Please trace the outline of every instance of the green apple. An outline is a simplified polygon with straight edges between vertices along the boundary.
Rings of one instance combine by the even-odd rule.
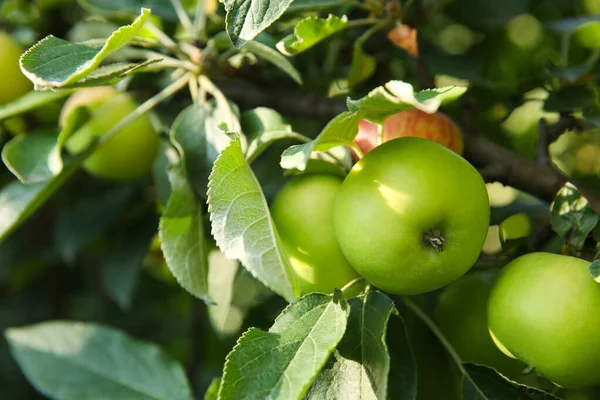
[[[8,33],[0,30],[0,105],[8,103],[20,97],[32,89],[32,84],[23,74],[20,69],[19,60],[23,50],[13,39]]]
[[[502,353],[494,343],[489,333],[487,319],[487,303],[496,274],[491,271],[478,271],[468,273],[444,289],[439,296],[435,316],[440,329],[457,352],[463,361],[486,365],[494,368],[503,374],[513,379],[519,376],[526,366],[522,363]]]
[[[284,186],[274,199],[271,209],[272,216],[295,274],[296,283],[301,295],[313,292],[332,293],[336,288],[340,289],[358,276],[345,258],[341,251],[334,232],[332,211],[334,200],[342,184],[342,180],[334,176],[322,174],[308,174],[295,178]]]
[[[356,271],[376,287],[388,292],[401,295],[425,293],[447,285],[468,271],[478,258],[487,235],[490,213],[489,201],[485,184],[478,171],[459,155],[435,142],[419,138],[410,137],[391,140],[377,147],[356,163],[346,178],[336,199],[333,214],[335,231],[343,253]]]
[[[159,140],[148,115],[143,115],[130,123],[101,145],[85,161],[83,165],[84,169],[93,175],[110,180],[133,180],[147,175],[150,171],[158,150]],[[70,111],[78,107],[87,107],[91,112],[91,119],[68,139],[64,146],[73,154],[78,154],[86,150],[93,140],[101,137],[119,122],[137,108],[136,102],[126,93],[120,93],[111,87],[99,87],[80,90],[70,96],[63,108],[60,119],[63,126]]]
[[[600,312],[600,286],[588,272],[589,262],[577,258],[547,253],[532,253],[517,258],[503,268],[491,292],[488,304],[488,321],[490,333],[502,351],[536,368],[539,373],[562,387],[575,389],[590,387],[600,384]]]

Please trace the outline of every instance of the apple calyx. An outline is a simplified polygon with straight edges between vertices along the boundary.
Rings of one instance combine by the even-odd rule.
[[[423,239],[426,243],[430,245],[439,252],[443,252],[443,246],[448,242],[442,237],[440,229],[431,229],[423,234]]]

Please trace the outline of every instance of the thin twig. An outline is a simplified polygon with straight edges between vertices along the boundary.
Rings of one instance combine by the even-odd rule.
[[[164,101],[183,88],[188,82],[190,75],[186,74],[168,86],[160,92],[143,103],[139,106],[131,113],[121,120],[115,125],[104,135],[98,140],[98,145],[102,144],[109,140],[126,126],[136,119],[152,109],[157,105]]]
[[[189,17],[180,0],[170,0],[174,8],[178,18],[181,24],[189,37],[193,37],[194,35],[193,25]]]
[[[438,339],[456,364],[461,373],[465,375],[469,375],[462,365],[462,360],[454,348],[439,329],[430,317],[418,306],[409,298],[404,296],[400,299],[407,307],[425,323]]]
[[[205,27],[206,23],[205,6],[205,0],[197,0],[194,18],[193,25],[193,31],[197,38],[205,38]]]

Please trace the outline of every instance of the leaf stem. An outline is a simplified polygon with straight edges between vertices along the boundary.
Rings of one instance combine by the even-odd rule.
[[[353,144],[352,147],[355,152],[356,152],[359,159],[362,159],[364,156],[365,155],[361,148],[356,144]]]
[[[150,20],[145,21],[145,27],[150,30],[150,33],[152,33],[163,47],[172,52],[181,55],[185,55],[179,48],[177,44]]]
[[[357,278],[356,278],[348,283],[343,287],[341,288],[341,292],[345,294],[348,290],[357,285],[365,282],[365,280],[362,276]]]
[[[346,29],[363,26],[368,25],[372,25],[381,23],[381,20],[377,19],[369,18],[363,18],[365,19],[360,19],[349,21],[347,25],[346,24]],[[385,22],[387,23],[389,22],[386,18]]]
[[[197,79],[193,76],[189,76],[188,81],[188,83],[190,94],[194,103],[198,103],[199,89],[199,87]]]
[[[205,33],[206,35],[205,28],[206,23],[205,6],[205,0],[197,0],[193,24],[193,31],[197,38],[205,38]]]
[[[178,18],[181,24],[189,37],[194,37],[194,31],[192,23],[189,17],[180,0],[170,0],[174,8]]]
[[[184,75],[154,96],[147,100],[139,106],[131,113],[121,120],[115,125],[105,134],[98,140],[97,145],[104,143],[112,138],[116,134],[126,126],[142,115],[154,108],[154,107],[180,90],[188,83],[189,78],[189,74]]]
[[[461,373],[468,376],[467,372],[463,367],[461,358],[450,343],[429,316],[417,305],[409,298],[405,296],[400,297],[402,302],[424,322],[430,329],[442,344],[453,360],[456,364]]]

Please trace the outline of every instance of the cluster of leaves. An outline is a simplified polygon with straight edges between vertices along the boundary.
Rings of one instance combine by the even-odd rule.
[[[38,41],[21,57],[21,68],[37,89],[0,108],[5,135],[2,157],[9,172],[0,190],[0,260],[11,268],[0,272],[1,296],[44,304],[33,320],[58,320],[5,331],[10,350],[27,378],[38,391],[53,398],[193,398],[192,386],[207,387],[206,398],[407,398],[419,396],[416,363],[404,317],[415,313],[440,336],[429,316],[410,299],[395,299],[374,290],[346,301],[338,291],[332,295],[312,294],[299,298],[289,278],[289,266],[268,209],[268,201],[289,176],[309,171],[344,175],[353,163],[346,146],[352,146],[361,118],[380,123],[390,115],[414,106],[430,113],[462,96],[465,105],[476,101],[479,108],[471,126],[526,157],[535,158],[538,119],[553,117],[552,112],[578,113],[590,130],[596,125],[595,79],[598,44],[590,39],[600,27],[595,18],[567,18],[542,26],[540,22],[576,12],[567,6],[551,10],[518,0],[498,5],[491,1],[458,0],[446,7],[388,1],[226,0],[222,9],[215,1],[141,1],[79,0],[76,13],[68,17],[69,1],[27,3],[7,0],[0,12],[18,35]],[[163,144],[150,179],[120,185],[98,181],[80,171],[81,164],[108,138],[136,117],[153,111]],[[145,99],[137,109],[81,155],[71,156],[62,151],[65,141],[91,117],[85,106],[72,110],[58,131],[56,118],[46,121],[36,113],[55,110],[74,89],[114,84]],[[227,96],[227,84],[249,78],[277,99],[278,90],[289,96],[300,84],[322,95],[349,95],[345,109],[334,113],[322,129],[312,129],[306,118],[289,124],[294,110],[244,107],[259,93]],[[551,225],[573,254],[580,255],[590,237],[598,241],[598,217],[574,186],[565,186],[552,206]],[[492,369],[455,359],[463,399],[552,399],[554,395],[507,380]],[[543,210],[542,224],[549,222],[548,204],[527,198],[512,209],[495,209],[497,223],[514,212]],[[459,85],[416,91],[412,83],[431,86],[423,76],[430,72]],[[66,33],[42,17],[49,8],[73,25]],[[511,38],[511,29],[540,30],[532,43]],[[96,322],[116,326],[165,346],[163,350]],[[32,320],[8,317],[1,323],[13,327]],[[452,47],[444,37],[453,33],[463,48]],[[575,182],[593,188],[598,176]],[[247,329],[234,346],[231,338],[250,325],[261,327]],[[187,377],[181,364],[165,354],[165,350],[188,366]],[[535,120],[512,121],[525,112]],[[19,310],[6,300],[6,314]],[[596,278],[600,269],[595,262],[589,269]],[[68,317],[95,323],[60,321]],[[31,295],[41,288],[48,298]],[[539,107],[531,113],[525,108],[534,103]],[[56,287],[46,288],[49,276]],[[92,14],[104,22],[85,19]]]

